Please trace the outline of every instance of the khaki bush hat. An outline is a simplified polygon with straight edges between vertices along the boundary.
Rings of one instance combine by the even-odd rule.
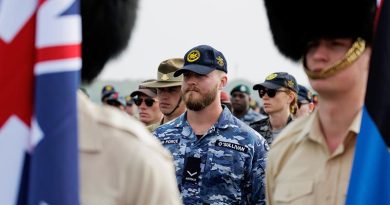
[[[157,80],[150,82],[142,83],[141,85],[146,87],[153,88],[160,88],[169,87],[180,86],[182,85],[183,77],[182,75],[175,77],[174,76],[175,71],[176,71],[182,68],[184,64],[184,60],[181,58],[173,58],[164,61],[159,64],[157,75]]]

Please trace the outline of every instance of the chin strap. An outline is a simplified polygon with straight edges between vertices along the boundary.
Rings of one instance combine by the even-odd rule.
[[[182,98],[180,97],[178,102],[175,108],[168,114],[165,115],[168,116],[169,116],[175,112],[180,105],[180,104],[182,100]]]
[[[328,68],[324,69],[320,72],[314,72],[307,69],[306,64],[304,70],[309,78],[312,79],[324,79],[332,76],[336,74],[345,69],[359,58],[365,50],[366,44],[365,40],[361,38],[357,38],[356,40],[351,47],[347,52],[344,57],[344,58],[332,65]]]

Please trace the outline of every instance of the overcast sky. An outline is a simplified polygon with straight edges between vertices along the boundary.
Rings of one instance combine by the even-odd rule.
[[[273,44],[264,7],[262,0],[139,0],[138,17],[128,48],[121,56],[108,64],[99,78],[107,80],[143,79],[156,78],[158,65],[163,60],[174,57],[183,57],[186,52],[197,45],[207,44],[222,52],[226,58],[228,69],[228,79],[246,79],[254,83],[263,82],[266,76],[272,72],[285,71],[295,76],[299,84],[309,85],[307,79],[300,65],[292,62],[281,56]]]

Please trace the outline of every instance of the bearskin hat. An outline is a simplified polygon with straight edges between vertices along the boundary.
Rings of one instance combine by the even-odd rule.
[[[100,72],[108,60],[119,55],[121,51],[125,49],[131,36],[131,32],[135,23],[136,15],[136,9],[138,4],[138,0],[81,0],[82,35],[82,69],[81,74],[83,82],[91,82]]]
[[[273,37],[274,43],[282,54],[295,61],[300,60],[306,52],[306,48],[309,42],[321,38],[354,38],[361,37],[368,43],[372,42],[374,26],[374,21],[376,9],[376,0],[264,0],[270,27]]]

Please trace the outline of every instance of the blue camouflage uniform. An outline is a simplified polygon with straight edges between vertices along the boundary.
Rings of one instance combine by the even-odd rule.
[[[249,108],[247,112],[243,117],[239,118],[237,119],[239,119],[248,125],[251,123],[261,120],[265,118],[266,118],[266,117],[257,112],[256,113],[253,109]]]
[[[250,127],[262,135],[266,140],[269,146],[270,145],[271,145],[276,136],[275,137],[275,133],[272,132],[272,128],[268,117],[259,121],[254,122],[250,124]],[[286,126],[292,121],[292,117],[290,116],[289,115]],[[279,131],[277,134],[281,133],[280,132],[280,129]]]
[[[265,187],[263,182],[265,174],[266,154],[269,148],[265,139],[248,126],[233,116],[229,110],[225,107],[218,120],[208,131],[205,135],[198,139],[191,127],[186,119],[187,114],[186,112],[175,120],[161,126],[155,130],[154,135],[162,142],[163,146],[170,150],[173,155],[177,180],[184,204],[217,204],[221,205],[234,204],[265,204]]]

